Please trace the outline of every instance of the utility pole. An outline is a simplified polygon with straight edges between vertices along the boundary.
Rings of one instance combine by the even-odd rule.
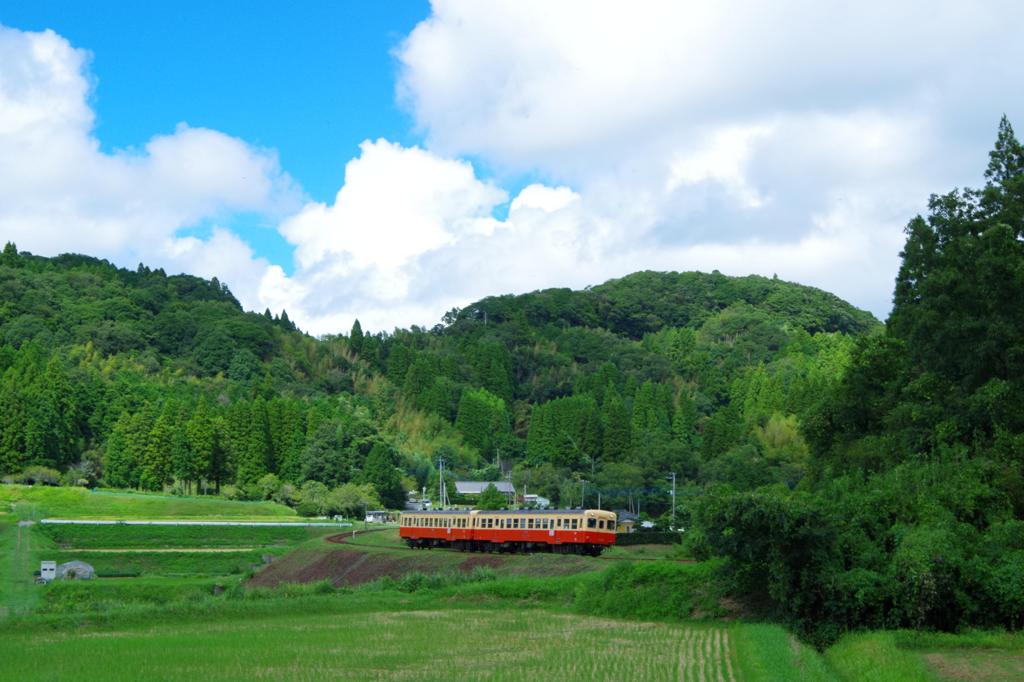
[[[672,502],[671,529],[675,530],[676,502],[676,472],[672,472],[671,475],[672,485],[672,489],[671,493],[672,497]]]
[[[439,458],[438,462],[439,472],[439,503],[442,509],[447,509],[448,503],[448,499],[444,474],[444,465],[445,463],[443,458]]]
[[[587,483],[586,479],[581,479],[582,486],[581,497],[581,508],[586,508],[585,501],[585,488]]]
[[[599,488],[598,493],[598,508],[599,510],[602,508],[601,505],[601,492]]]

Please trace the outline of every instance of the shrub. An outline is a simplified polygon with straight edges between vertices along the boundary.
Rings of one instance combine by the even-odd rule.
[[[59,486],[61,482],[61,475],[59,471],[51,468],[40,466],[29,466],[17,477],[16,482],[28,485],[34,485],[39,484],[53,486]]]

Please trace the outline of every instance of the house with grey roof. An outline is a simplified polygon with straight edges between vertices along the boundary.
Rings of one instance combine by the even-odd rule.
[[[507,481],[486,481],[482,482],[476,481],[455,481],[456,491],[459,495],[478,496],[490,485],[494,485],[498,492],[508,495],[515,495],[515,489],[511,482]]]

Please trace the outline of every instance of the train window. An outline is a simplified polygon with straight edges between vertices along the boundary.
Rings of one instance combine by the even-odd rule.
[[[576,519],[572,519],[571,522],[571,529],[575,531],[578,527],[578,520]]]
[[[550,522],[551,524],[551,519],[544,519],[542,529],[543,527],[546,531],[549,527]]]
[[[599,520],[598,523],[598,528],[603,530],[605,528],[605,524],[604,520]]]
[[[535,521],[532,517],[528,519],[528,528],[532,530],[535,526]]]
[[[587,520],[587,527],[593,529],[591,528],[595,528],[596,523],[596,519],[591,518]]]
[[[560,518],[558,518],[556,522],[557,526],[557,528],[562,528],[562,519]]]

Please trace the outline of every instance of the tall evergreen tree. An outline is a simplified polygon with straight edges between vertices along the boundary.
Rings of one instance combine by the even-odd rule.
[[[624,461],[631,445],[630,426],[630,416],[621,397],[613,384],[609,383],[604,393],[604,402],[601,409],[603,430],[602,456],[605,461]]]
[[[131,415],[127,412],[122,412],[115,424],[106,442],[103,464],[104,483],[109,486],[125,488],[138,486],[138,464],[137,454],[131,445]]]
[[[364,335],[361,325],[358,319],[356,319],[353,324],[349,338],[349,346],[353,352],[357,354],[361,353],[363,345]]]
[[[399,509],[403,508],[406,500],[406,495],[399,472],[395,465],[394,459],[388,447],[381,443],[376,443],[372,448],[366,459],[363,470],[363,482],[372,484],[386,508]]]
[[[455,426],[462,434],[468,444],[478,449],[485,457],[490,458],[496,453],[494,449],[502,436],[510,432],[509,420],[504,400],[482,388],[477,390],[465,390],[460,398]]]
[[[154,422],[149,434],[148,440],[141,459],[140,486],[147,490],[160,490],[171,481],[173,470],[173,453],[175,442],[175,434],[178,428],[174,406],[167,402]]]
[[[196,482],[203,478],[207,477],[213,460],[217,440],[214,421],[212,417],[208,403],[205,398],[201,398],[189,418],[184,429],[189,455],[188,463],[184,466],[180,467],[176,475],[188,481]]]

